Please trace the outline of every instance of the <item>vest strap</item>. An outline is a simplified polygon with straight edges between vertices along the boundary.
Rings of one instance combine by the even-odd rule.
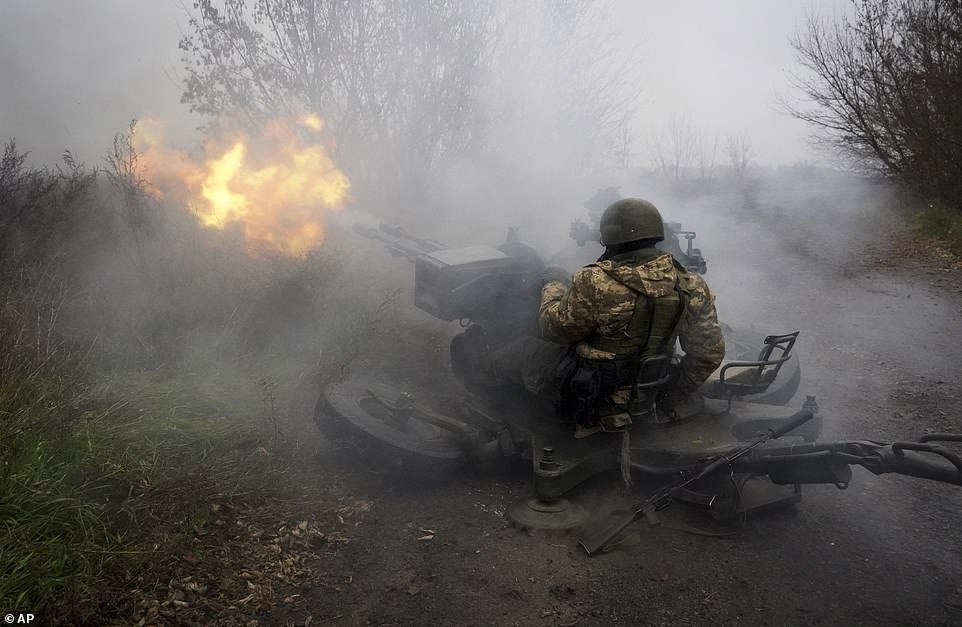
[[[622,358],[638,358],[669,352],[677,336],[677,328],[689,302],[690,296],[687,284],[687,276],[683,271],[679,271],[673,289],[673,293],[662,297],[650,297],[620,280],[610,272],[605,271],[612,279],[631,290],[636,296],[635,306],[630,320],[620,335],[615,337],[598,335],[588,338],[587,343],[597,349],[614,354]]]

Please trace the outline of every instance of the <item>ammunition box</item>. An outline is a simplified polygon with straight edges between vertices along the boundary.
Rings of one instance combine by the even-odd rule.
[[[422,310],[445,321],[480,317],[497,306],[499,295],[517,283],[520,271],[518,259],[489,246],[480,245],[461,248],[446,249],[422,254],[415,259],[415,305]]]

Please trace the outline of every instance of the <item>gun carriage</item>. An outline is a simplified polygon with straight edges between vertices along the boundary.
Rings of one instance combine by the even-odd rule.
[[[553,530],[576,529],[587,531],[580,544],[590,555],[604,550],[619,532],[641,515],[654,522],[655,511],[676,499],[705,509],[715,521],[731,523],[751,511],[800,500],[803,484],[829,484],[844,489],[852,478],[851,465],[861,466],[876,474],[898,473],[962,486],[962,458],[945,444],[962,442],[959,434],[928,434],[917,440],[887,443],[869,440],[819,441],[823,418],[813,395],[799,406],[788,406],[800,384],[800,368],[793,350],[799,332],[770,335],[757,342],[750,333],[724,327],[729,355],[714,376],[668,420],[651,406],[640,408],[628,434],[603,432],[584,439],[574,439],[571,429],[545,401],[528,397],[483,398],[464,392],[446,396],[399,389],[364,378],[331,384],[322,392],[314,417],[330,440],[364,448],[371,462],[436,474],[453,465],[519,457],[531,461],[534,496],[510,507],[507,517],[522,527]],[[523,334],[536,334],[543,258],[510,230],[504,245],[448,248],[436,241],[409,236],[401,227],[382,224],[374,227],[355,224],[355,232],[383,243],[392,254],[415,263],[415,306],[440,320],[480,323],[494,347]],[[564,495],[591,476],[618,469],[659,487],[632,511],[613,523],[586,530],[587,513]],[[679,255],[692,272],[705,272],[708,264],[692,244],[695,234],[669,223],[664,247]],[[645,399],[666,380],[666,358],[657,357],[642,366],[637,390]],[[572,224],[572,239],[590,239],[589,226]]]

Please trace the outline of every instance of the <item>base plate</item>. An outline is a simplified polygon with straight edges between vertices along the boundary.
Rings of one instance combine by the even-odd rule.
[[[532,497],[515,503],[508,508],[507,516],[510,521],[519,527],[531,530],[554,531],[568,531],[582,527],[587,520],[588,514],[584,508],[566,499],[559,499],[547,501]]]

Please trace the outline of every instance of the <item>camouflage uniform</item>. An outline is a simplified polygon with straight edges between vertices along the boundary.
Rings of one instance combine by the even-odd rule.
[[[487,356],[479,368],[479,374],[487,381],[502,384],[521,384],[529,393],[552,396],[564,379],[566,358],[573,351],[583,360],[614,363],[620,356],[593,346],[599,339],[616,340],[623,335],[634,314],[637,300],[640,296],[656,299],[672,294],[681,273],[688,296],[686,307],[675,329],[684,352],[677,379],[673,384],[676,397],[688,395],[700,386],[720,365],[725,352],[724,340],[719,327],[712,294],[701,276],[686,273],[674,265],[670,255],[659,250],[645,249],[586,266],[573,275],[571,287],[558,280],[548,282],[543,286],[539,316],[543,339],[528,336],[517,339]],[[622,412],[628,401],[629,391],[623,388],[612,393],[610,400],[616,412]],[[643,261],[634,266],[632,260]]]
[[[660,298],[671,294],[681,271],[673,264],[670,254],[654,251],[646,256],[650,259],[639,265],[618,263],[618,257],[586,266],[573,275],[571,287],[567,287],[559,281],[548,282],[543,288],[539,317],[542,333],[545,338],[560,343],[574,343],[577,354],[584,359],[595,361],[614,361],[617,355],[591,345],[594,338],[614,339],[624,332],[633,315],[638,297]],[[717,319],[713,296],[703,278],[695,274],[684,274],[689,296],[687,306],[676,328],[684,355],[681,360],[679,377],[676,384],[682,394],[689,394],[699,387],[721,364],[725,351],[725,345]]]

